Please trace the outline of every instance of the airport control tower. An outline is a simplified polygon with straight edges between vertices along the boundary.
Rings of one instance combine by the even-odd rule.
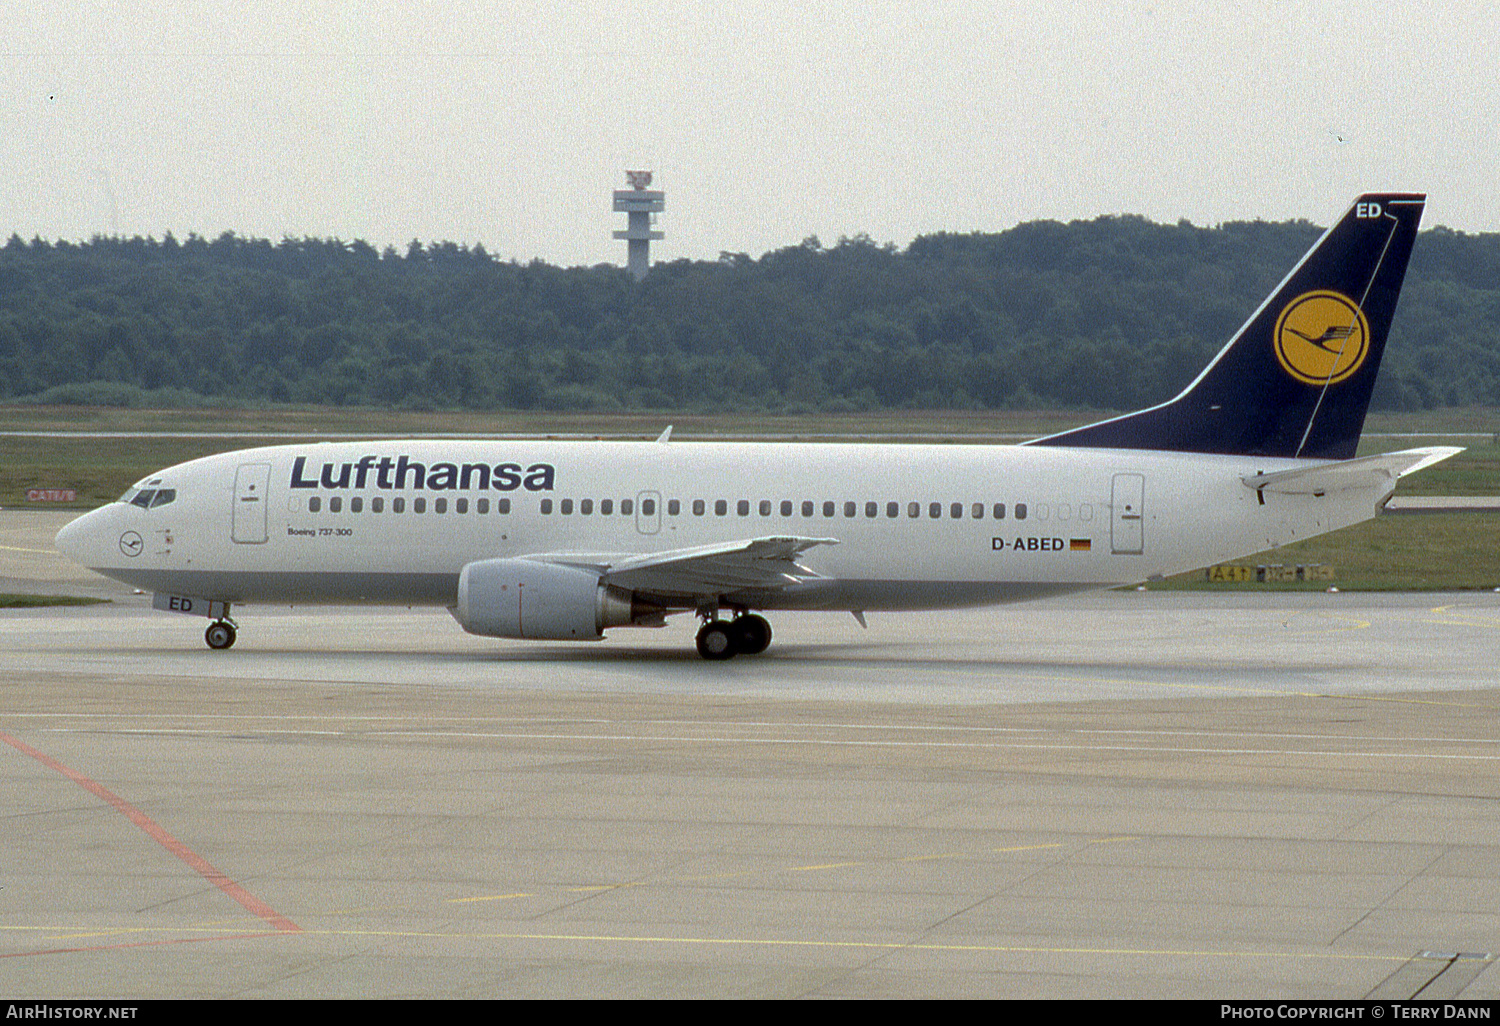
[[[628,240],[628,269],[637,281],[644,279],[649,268],[649,241],[665,238],[663,232],[651,230],[652,215],[664,211],[664,193],[660,191],[647,191],[652,179],[652,171],[626,171],[631,189],[613,191],[613,211],[628,213],[628,229],[613,231],[613,238]]]

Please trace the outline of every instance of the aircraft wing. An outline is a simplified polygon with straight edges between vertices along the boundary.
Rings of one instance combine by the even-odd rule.
[[[816,545],[837,544],[837,539],[787,536],[769,536],[647,554],[617,557],[559,554],[536,555],[525,558],[583,567],[601,572],[604,582],[630,591],[661,595],[712,596],[745,591],[781,590],[822,576],[797,562],[797,556]]]
[[[1463,451],[1454,447],[1427,447],[1382,454],[1242,478],[1246,486],[1253,489],[1286,494],[1315,494],[1358,489],[1373,489],[1392,484],[1397,478],[1408,475]]]

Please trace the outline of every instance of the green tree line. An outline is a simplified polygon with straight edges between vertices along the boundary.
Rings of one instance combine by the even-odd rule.
[[[1063,223],[1037,220],[1003,232],[922,235],[903,250],[856,236],[827,247],[814,238],[760,256],[725,253],[717,260],[659,262],[639,285],[617,266],[567,268],[494,259],[480,247],[413,241],[405,250],[318,239],[96,237],[84,243],[11,240],[0,249],[0,400],[99,404],[284,402],[419,408],[770,410],[1041,407],[1136,408],[1169,398],[1191,379],[1313,242],[1320,230],[1307,222],[1231,222],[1211,229],[1124,216]],[[1423,231],[1414,254],[1374,402],[1387,410],[1500,403],[1500,235]]]

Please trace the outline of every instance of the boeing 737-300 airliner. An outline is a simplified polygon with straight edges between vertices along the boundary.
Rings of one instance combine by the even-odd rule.
[[[1165,404],[1019,445],[731,444],[655,442],[501,440],[337,442],[257,448],[198,459],[148,475],[116,502],[78,518],[56,536],[59,550],[98,573],[155,593],[155,608],[206,616],[208,646],[227,650],[237,637],[230,609],[241,604],[363,603],[444,605],[469,633],[502,638],[597,640],[610,628],[662,626],[674,612],[698,614],[697,650],[710,660],[765,651],[771,639],[766,610],[895,611],[995,604],[1133,583],[1265,550],[1373,518],[1394,492],[1396,479],[1460,450],[1432,447],[1356,459],[1356,448],[1426,197],[1409,194],[1367,194],[1327,231],[1191,384]]]

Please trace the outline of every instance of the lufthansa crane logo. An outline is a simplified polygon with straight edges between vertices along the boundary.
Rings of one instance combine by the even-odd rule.
[[[1275,348],[1277,359],[1287,372],[1303,383],[1320,386],[1339,383],[1353,375],[1363,363],[1370,347],[1370,328],[1364,313],[1352,299],[1338,292],[1323,290],[1305,293],[1292,300],[1281,313],[1275,329]]]

